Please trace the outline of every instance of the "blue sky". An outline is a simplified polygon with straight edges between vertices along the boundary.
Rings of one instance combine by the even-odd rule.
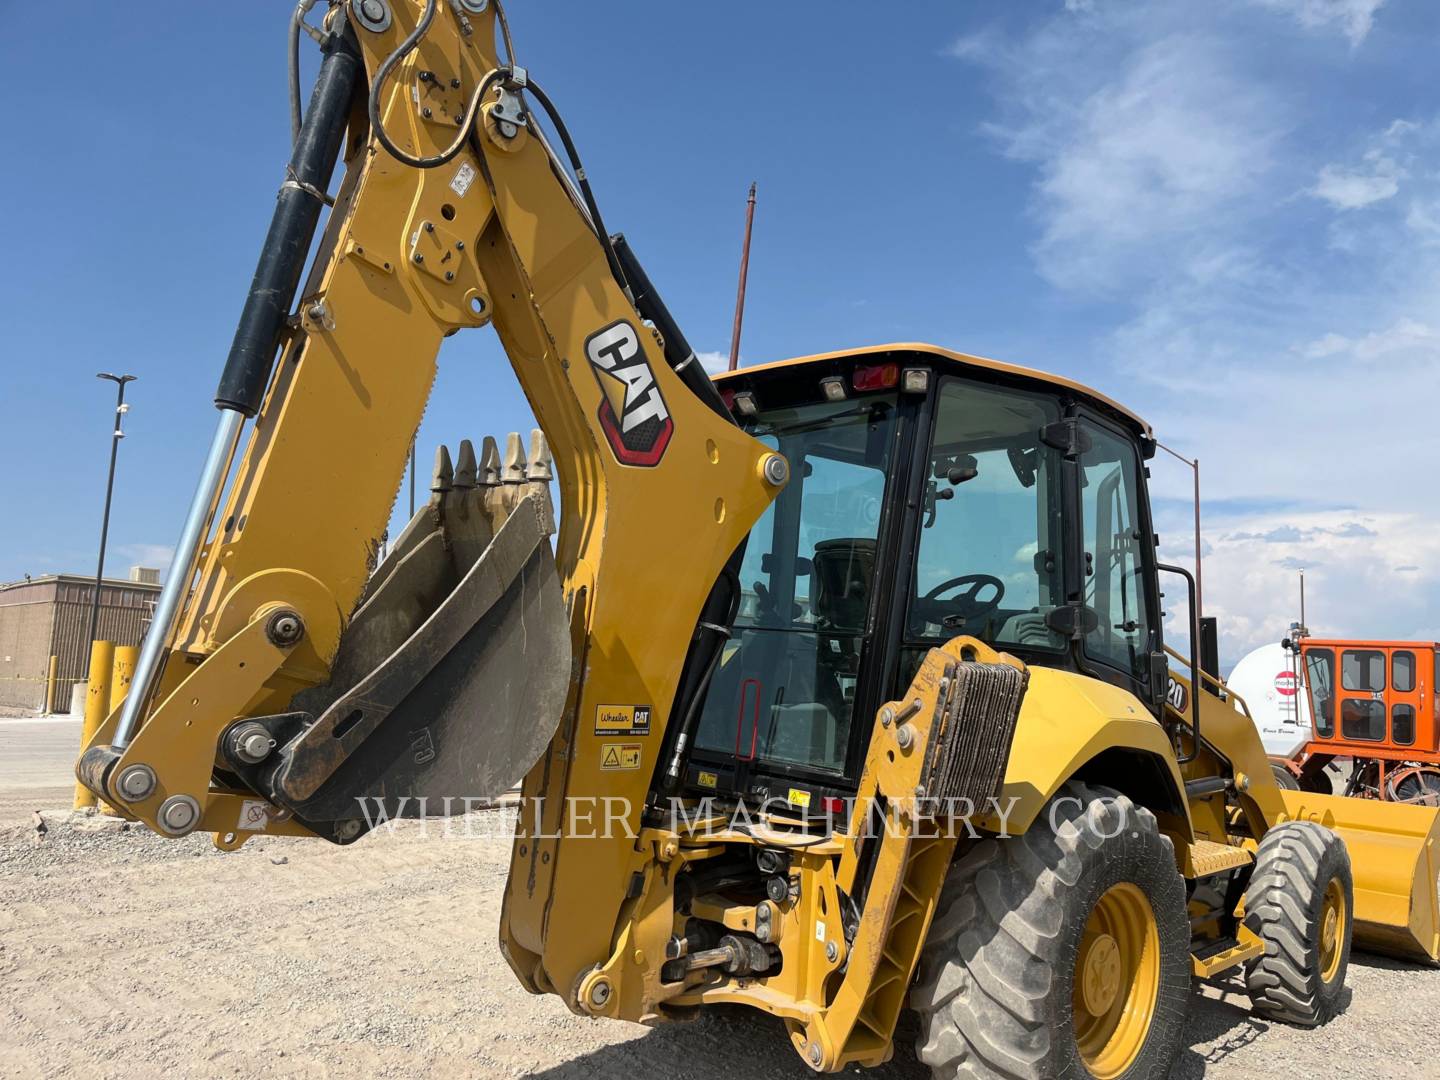
[[[784,2],[746,20],[730,5],[511,1],[518,52],[567,115],[612,227],[626,232],[698,349],[727,349],[745,187],[760,182],[743,356],[749,362],[882,340],[922,339],[1078,376],[1140,410],[1165,442],[1205,463],[1207,608],[1221,616],[1227,656],[1278,636],[1294,613],[1294,567],[1310,568],[1311,627],[1331,633],[1440,636],[1440,532],[1425,493],[1440,440],[1434,420],[1440,340],[1440,125],[1433,89],[1440,7],[1425,0],[1220,0],[1204,4],[1144,4],[1102,0],[973,0],[895,5]],[[210,400],[288,152],[283,39],[287,5],[152,4],[145,20],[128,8],[97,6],[59,54],[42,7],[10,4],[0,60],[11,109],[11,165],[0,177],[11,256],[0,268],[0,455],[9,483],[0,511],[0,577],[93,569],[113,388],[94,379],[97,370],[134,372],[107,569],[166,560],[215,418]],[[450,339],[420,445],[529,426],[524,403],[488,330]],[[1172,462],[1156,461],[1156,501],[1167,556],[1182,557],[1189,543],[1188,474]]]

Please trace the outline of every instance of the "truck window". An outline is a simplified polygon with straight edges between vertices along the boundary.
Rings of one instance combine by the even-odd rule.
[[[1306,679],[1310,696],[1311,709],[1316,735],[1321,738],[1330,738],[1334,736],[1334,655],[1331,649],[1307,649],[1305,653]]]
[[[1385,654],[1378,650],[1347,650],[1342,653],[1341,669],[1342,675],[1342,689],[1348,691],[1383,692],[1386,686],[1385,673]]]

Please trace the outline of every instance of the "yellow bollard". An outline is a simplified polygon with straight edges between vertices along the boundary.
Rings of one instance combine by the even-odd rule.
[[[82,753],[109,714],[110,688],[115,649],[113,642],[105,641],[92,641],[81,744]],[[77,810],[96,805],[95,795],[77,782],[73,805]]]
[[[125,698],[133,678],[139,650],[138,646],[116,646],[114,650],[113,672],[109,690],[109,711],[113,712]]]
[[[58,655],[52,654],[49,661],[46,689],[46,705],[45,709],[46,715],[53,715],[55,711],[55,697],[58,669]]]
[[[120,706],[128,692],[133,677],[139,650],[138,646],[115,646],[114,650],[111,680],[109,685],[107,717]],[[102,801],[101,808],[103,813],[113,816],[120,816],[114,807]]]

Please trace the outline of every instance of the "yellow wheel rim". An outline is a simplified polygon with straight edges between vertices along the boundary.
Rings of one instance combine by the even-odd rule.
[[[1320,967],[1323,982],[1332,983],[1339,973],[1348,915],[1345,894],[1340,879],[1334,878],[1328,884],[1322,909],[1320,923]]]
[[[1158,930],[1153,909],[1141,889],[1130,882],[1114,885],[1100,899],[1086,922],[1076,963],[1072,999],[1075,1036],[1081,1058],[1090,1073],[1099,1080],[1110,1080],[1123,1074],[1134,1063],[1145,1044],[1154,1016],[1160,983],[1160,954]]]

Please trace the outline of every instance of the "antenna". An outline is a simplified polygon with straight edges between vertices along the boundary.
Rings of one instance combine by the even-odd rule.
[[[740,340],[747,285],[747,280],[754,212],[756,201],[756,183],[752,182],[749,189],[735,312],[732,333],[728,370],[736,370],[738,366]]]
[[[1299,572],[1300,606],[1300,630],[1302,634],[1308,635],[1308,624],[1306,620],[1305,599],[1305,572],[1302,567]]]

